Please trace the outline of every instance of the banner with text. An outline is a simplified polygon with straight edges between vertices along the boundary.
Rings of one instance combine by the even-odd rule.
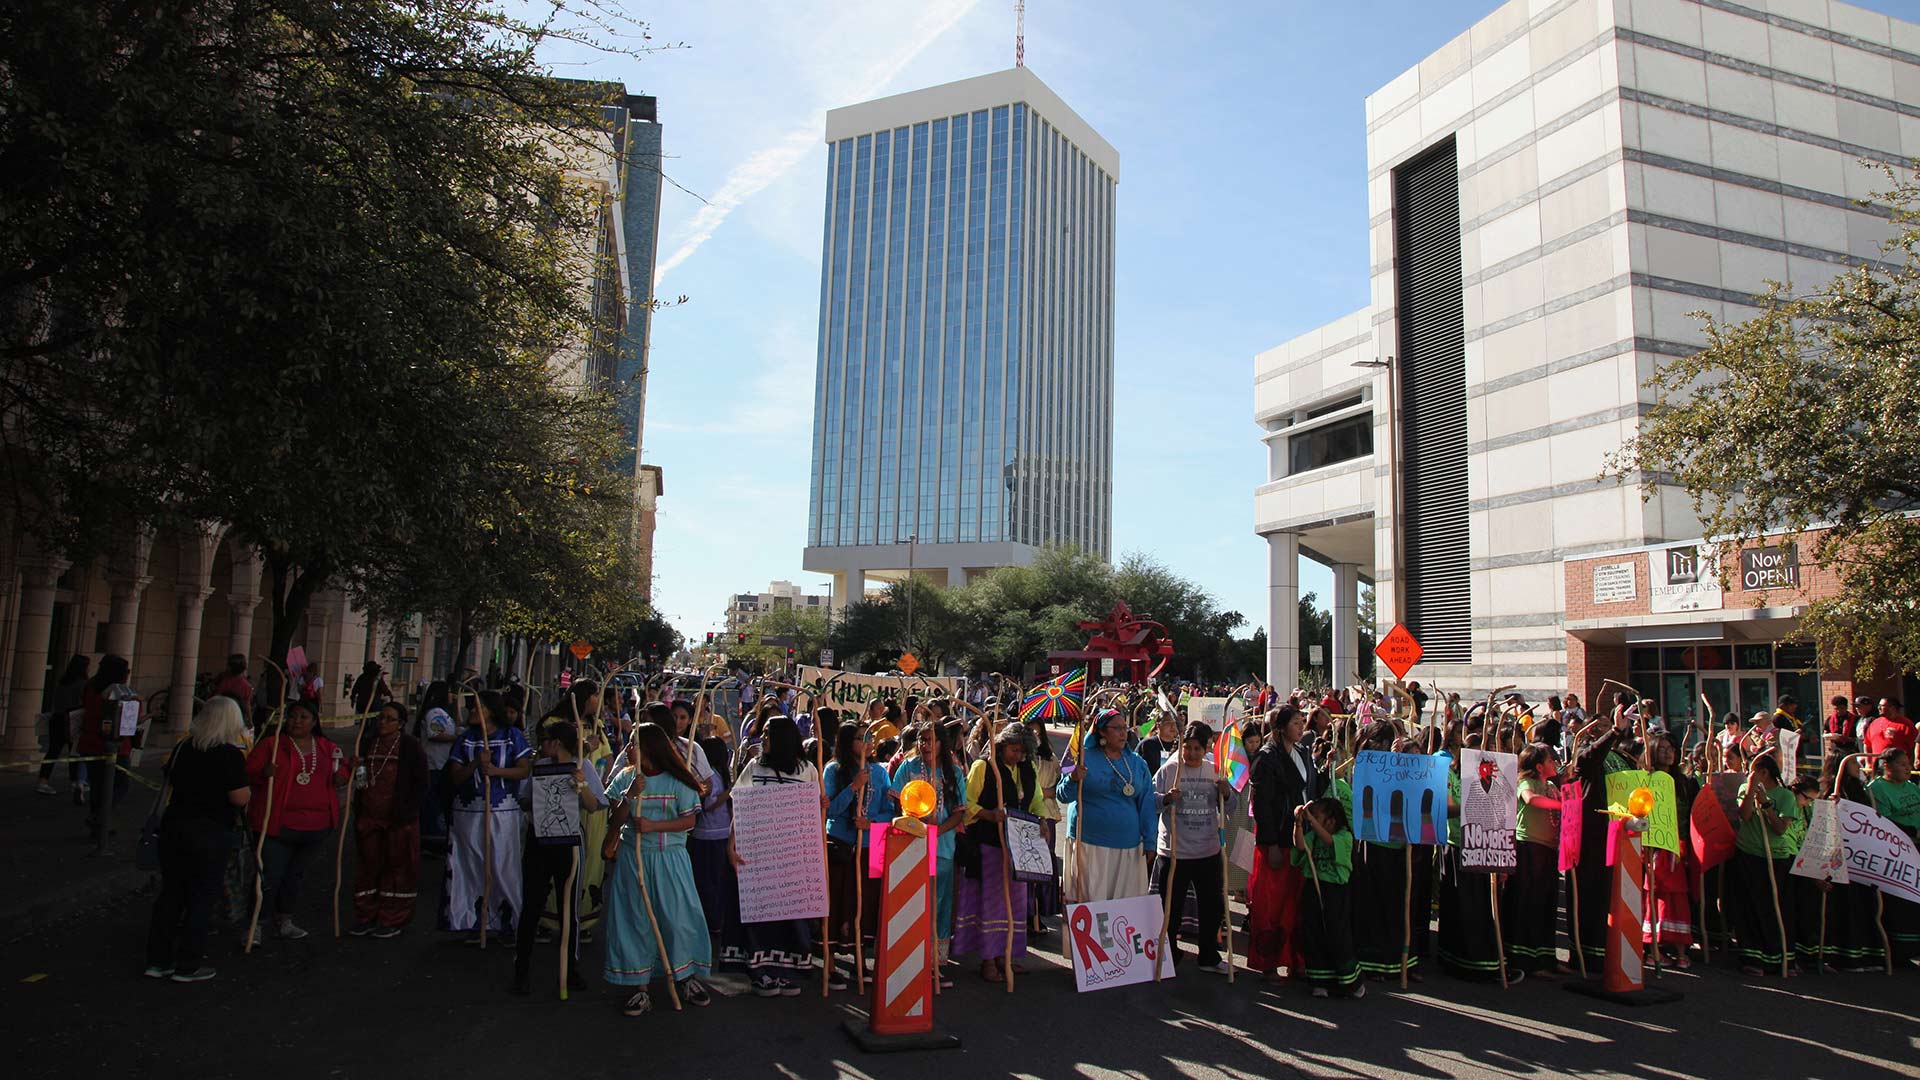
[[[921,676],[896,677],[847,672],[829,668],[802,665],[797,668],[797,685],[810,694],[820,695],[821,702],[837,708],[862,705],[870,701],[911,695],[924,699],[937,696],[957,696],[959,680],[952,678],[933,678]]]
[[[1920,904],[1920,860],[1913,841],[1905,832],[1867,806],[1847,800],[1840,800],[1836,817],[1846,858],[1847,881],[1871,884],[1887,895]]]
[[[1516,755],[1467,748],[1462,751],[1461,811],[1462,831],[1460,865],[1463,870],[1490,873],[1507,873],[1518,869],[1516,846],[1518,765]]]
[[[1163,906],[1159,896],[1150,895],[1067,906],[1068,944],[1077,991],[1084,992],[1154,981],[1156,960],[1162,939]],[[1165,963],[1161,974],[1162,980],[1174,978],[1175,964]]]

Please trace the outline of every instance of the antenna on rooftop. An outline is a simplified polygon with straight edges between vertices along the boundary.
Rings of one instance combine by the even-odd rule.
[[[1024,67],[1024,28],[1025,0],[1015,0],[1016,20],[1016,68]]]

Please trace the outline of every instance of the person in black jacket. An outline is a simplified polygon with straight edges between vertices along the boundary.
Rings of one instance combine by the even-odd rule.
[[[1593,971],[1604,963],[1608,913],[1611,894],[1611,871],[1606,862],[1606,836],[1612,820],[1607,813],[1606,775],[1633,768],[1633,762],[1623,743],[1628,734],[1623,713],[1630,698],[1623,693],[1612,717],[1583,745],[1576,747],[1573,771],[1584,787],[1580,812],[1584,815],[1582,847],[1577,867],[1580,913],[1579,923],[1580,947]]]
[[[423,744],[404,732],[408,709],[399,702],[389,701],[381,706],[376,727],[364,735],[356,750],[354,831],[356,844],[355,923],[350,932],[356,936],[395,937],[413,920],[420,854],[420,811],[430,778]]]
[[[213,903],[222,886],[222,875],[233,836],[236,811],[248,803],[251,792],[242,745],[247,737],[240,705],[230,698],[217,697],[206,703],[192,722],[189,738],[175,749],[165,768],[169,796],[160,829],[161,891],[155,903],[148,936],[146,977],[186,983],[214,978],[214,969],[202,965]]]
[[[1251,806],[1258,852],[1248,883],[1249,923],[1248,967],[1272,976],[1277,968],[1285,967],[1290,975],[1303,973],[1303,959],[1298,931],[1300,897],[1305,878],[1290,858],[1296,809],[1320,796],[1327,786],[1325,777],[1316,767],[1302,740],[1307,726],[1304,715],[1292,704],[1283,704],[1270,715],[1268,740],[1253,760],[1251,775]]]

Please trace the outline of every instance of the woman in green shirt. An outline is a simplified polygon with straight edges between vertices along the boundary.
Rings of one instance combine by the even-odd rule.
[[[1358,999],[1365,995],[1354,947],[1348,895],[1354,842],[1343,807],[1337,798],[1322,798],[1296,809],[1292,861],[1307,878],[1307,886],[1302,891],[1300,925],[1305,973],[1314,997],[1323,998],[1337,994]]]
[[[1920,786],[1911,779],[1912,758],[1910,752],[1891,746],[1880,754],[1878,761],[1880,775],[1868,785],[1876,812],[1920,842]],[[1889,895],[1884,898],[1883,920],[1894,958],[1908,964],[1920,957],[1920,905]]]
[[[1502,921],[1509,968],[1551,978],[1563,966],[1558,963],[1557,936],[1560,885],[1558,759],[1554,750],[1543,743],[1533,743],[1519,755],[1520,782],[1518,786],[1517,867],[1502,893]]]
[[[1795,848],[1788,834],[1800,817],[1798,801],[1791,789],[1781,785],[1778,762],[1772,754],[1755,757],[1753,767],[1739,793],[1739,818],[1733,881],[1728,898],[1744,975],[1758,975],[1781,968],[1793,945],[1784,928],[1795,925],[1790,870]],[[1788,968],[1787,975],[1797,975],[1797,969]]]

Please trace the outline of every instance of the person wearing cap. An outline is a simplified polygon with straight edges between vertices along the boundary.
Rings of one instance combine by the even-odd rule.
[[[1011,880],[1011,868],[1006,866],[1001,837],[1009,809],[1039,818],[1044,802],[1036,768],[1031,759],[1030,736],[1024,726],[1016,722],[1004,725],[993,739],[991,765],[985,757],[972,763],[966,782],[969,817],[967,836],[979,846],[980,859],[962,872],[956,890],[953,953],[979,955],[981,977],[988,982],[1004,982],[1003,964],[1010,964],[1016,974],[1025,972],[1021,962],[1027,953],[1028,884]]]
[[[1876,717],[1874,699],[1864,694],[1853,698],[1853,712],[1855,719],[1855,724],[1851,733],[1857,741],[1864,743],[1866,729]]]
[[[256,744],[247,760],[247,774],[253,790],[247,805],[251,832],[265,835],[261,871],[261,908],[265,912],[270,897],[276,936],[293,941],[309,935],[292,920],[308,866],[325,848],[325,839],[339,824],[341,809],[338,792],[347,785],[353,768],[339,747],[319,731],[317,704],[305,698],[287,703],[284,728]]]

